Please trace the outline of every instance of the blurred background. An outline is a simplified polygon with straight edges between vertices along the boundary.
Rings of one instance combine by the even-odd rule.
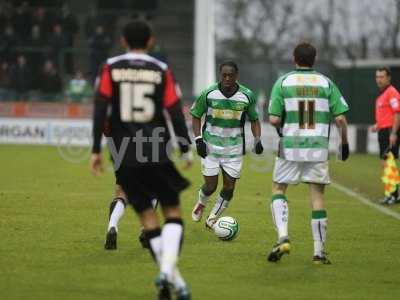
[[[142,18],[152,23],[158,36],[163,37],[151,52],[165,60],[163,47],[167,47],[172,57],[180,56],[173,63],[177,65],[191,65],[193,44],[190,40],[193,34],[193,4],[188,1],[177,1],[177,6],[161,5],[162,1],[150,0],[129,1],[125,0],[59,1],[60,0],[14,1],[1,0],[0,5],[0,13],[1,101],[39,101],[85,103],[90,102],[93,91],[93,85],[98,68],[110,56],[122,53],[119,42],[121,28],[129,19]],[[181,19],[176,20],[175,9]]]
[[[374,99],[379,94],[375,82],[375,68],[382,65],[391,67],[393,85],[400,89],[400,0],[383,0],[379,2],[371,0],[214,0],[92,0],[80,1],[42,0],[20,1],[0,0],[0,142],[10,142],[23,132],[32,132],[24,127],[14,128],[33,118],[73,119],[86,120],[90,119],[93,87],[97,71],[106,58],[123,52],[119,43],[121,28],[128,20],[138,18],[147,20],[153,27],[157,42],[150,54],[169,63],[183,92],[183,100],[188,108],[200,91],[216,79],[216,65],[223,60],[232,59],[238,62],[240,70],[240,81],[254,90],[258,96],[260,115],[264,120],[271,86],[278,76],[293,68],[292,50],[299,41],[305,40],[313,43],[318,50],[316,69],[332,78],[337,84],[352,108],[348,116],[351,125],[352,150],[359,152],[377,152],[376,136],[367,131],[367,126],[374,121]]]
[[[332,78],[337,84],[353,108],[348,115],[350,122],[361,124],[373,123],[374,101],[378,92],[375,82],[375,68],[382,65],[392,67],[392,81],[396,87],[400,87],[400,0],[390,0],[377,1],[369,0],[350,0],[346,1],[334,0],[282,0],[278,1],[268,0],[216,0],[216,16],[217,58],[228,56],[235,58],[241,64],[241,79],[249,79],[248,84],[256,91],[265,91],[268,97],[271,86],[278,76],[293,68],[292,51],[298,42],[304,40],[313,43],[318,50],[316,69]]]

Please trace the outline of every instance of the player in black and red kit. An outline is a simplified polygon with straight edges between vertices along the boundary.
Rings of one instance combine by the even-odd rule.
[[[170,299],[170,284],[176,289],[178,299],[190,299],[190,294],[176,266],[182,242],[183,226],[179,201],[179,195],[190,183],[181,176],[169,158],[170,138],[163,112],[165,108],[169,113],[182,153],[188,153],[190,149],[190,141],[173,75],[167,65],[146,54],[146,49],[150,45],[152,36],[149,26],[143,21],[132,21],[124,27],[122,40],[130,50],[125,54],[108,59],[99,76],[94,111],[93,134],[93,146],[90,166],[93,173],[98,175],[102,170],[101,141],[105,120],[109,121],[107,143],[113,158],[115,173],[118,181],[127,197],[128,201],[136,211],[144,228],[145,236],[148,241],[151,253],[160,267],[160,273],[155,283],[159,291],[159,299]],[[151,202],[154,196],[158,198],[166,222],[162,228]]]

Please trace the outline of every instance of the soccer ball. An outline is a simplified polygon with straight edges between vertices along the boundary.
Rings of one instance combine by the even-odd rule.
[[[213,227],[215,235],[220,239],[224,241],[227,241],[232,240],[238,235],[239,231],[239,225],[237,221],[233,217],[225,216],[220,218],[216,221],[216,222]]]

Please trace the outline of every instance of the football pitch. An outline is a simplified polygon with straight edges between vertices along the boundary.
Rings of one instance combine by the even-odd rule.
[[[202,182],[198,158],[192,169],[183,173],[192,181],[191,187],[183,193],[181,198],[185,219],[185,240],[179,266],[192,291],[193,299],[400,299],[400,220],[366,205],[333,187],[329,187],[326,194],[329,223],[327,249],[333,265],[312,265],[312,239],[310,225],[310,210],[307,185],[289,188],[289,230],[293,251],[278,264],[267,263],[266,255],[277,238],[272,224],[270,208],[272,161],[269,157],[263,173],[258,167],[264,163],[247,159],[231,205],[225,214],[235,217],[241,226],[238,238],[231,242],[222,242],[204,228],[204,223],[192,223],[190,216],[198,188]],[[101,177],[95,178],[89,173],[87,161],[72,163],[64,160],[55,147],[33,146],[8,146],[0,145],[0,237],[0,299],[156,299],[153,280],[157,274],[157,269],[148,252],[142,249],[137,239],[139,231],[138,219],[131,210],[127,210],[119,226],[118,251],[105,251],[103,247],[108,214],[108,205],[113,196],[114,179],[107,158],[108,171]],[[374,201],[382,195],[379,160],[372,155],[352,155],[346,164],[331,160],[331,175],[335,181]],[[400,204],[389,209],[400,215]]]

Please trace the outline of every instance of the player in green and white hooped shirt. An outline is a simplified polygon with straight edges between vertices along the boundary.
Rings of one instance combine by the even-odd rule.
[[[274,262],[279,261],[282,255],[289,253],[290,249],[288,234],[288,207],[286,193],[288,185],[304,182],[309,184],[312,207],[312,216],[311,225],[314,244],[314,252],[313,261],[317,264],[326,264],[330,263],[324,251],[324,244],[326,240],[327,216],[324,201],[324,186],[330,183],[328,168],[328,148],[329,130],[331,119],[335,121],[341,135],[340,159],[344,161],[349,157],[349,149],[347,137],[347,122],[344,114],[350,109],[335,84],[328,78],[312,69],[316,55],[316,49],[308,43],[301,43],[294,49],[294,59],[297,69],[279,78],[273,87],[269,107],[269,113],[270,123],[277,128],[280,135],[280,148],[275,164],[273,176],[271,211],[278,234],[278,240],[268,257],[269,261]]]
[[[260,139],[261,130],[256,109],[256,100],[252,91],[237,82],[238,76],[238,66],[233,62],[225,62],[219,66],[220,81],[212,85],[202,92],[191,108],[191,114],[193,118],[193,131],[195,138],[197,153],[201,156],[202,170],[205,183],[199,190],[197,202],[194,207],[192,214],[192,219],[197,222],[200,220],[209,198],[215,191],[218,184],[218,174],[222,168],[223,186],[215,204],[206,220],[206,227],[211,228],[222,213],[227,207],[233,195],[236,180],[241,176],[242,158],[245,149],[244,136],[244,125],[246,114],[251,122],[251,128],[254,138],[254,152],[260,155],[264,150]],[[201,129],[201,118],[205,115],[203,127]]]

